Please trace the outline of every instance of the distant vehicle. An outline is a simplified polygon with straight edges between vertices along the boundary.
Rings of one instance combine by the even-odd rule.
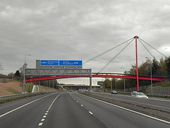
[[[144,98],[148,99],[148,96],[146,95],[142,92],[133,91],[131,94],[131,96],[138,98]]]
[[[115,90],[113,90],[112,89],[111,94],[117,94],[119,93]]]

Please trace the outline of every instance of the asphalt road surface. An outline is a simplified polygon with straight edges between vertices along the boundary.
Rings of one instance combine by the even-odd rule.
[[[0,128],[170,128],[170,122],[165,122],[161,120],[155,119],[151,117],[147,117],[146,115],[141,115],[118,107],[86,96],[84,96],[75,92],[69,93],[59,93],[37,96],[28,98],[8,103],[0,105]]]
[[[169,98],[167,101],[167,99],[159,98],[155,98],[149,97],[149,99],[139,98],[134,97],[126,95],[116,94],[105,93],[101,93],[93,92],[94,94],[102,96],[109,97],[109,98],[121,101],[125,101],[130,103],[134,103],[143,104],[155,107],[155,108],[159,108],[161,110],[165,110],[165,109],[170,112],[170,102]]]

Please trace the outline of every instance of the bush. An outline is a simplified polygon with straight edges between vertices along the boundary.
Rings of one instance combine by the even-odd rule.
[[[26,84],[25,85],[25,90],[30,93],[32,92],[33,84],[29,83],[28,83]]]

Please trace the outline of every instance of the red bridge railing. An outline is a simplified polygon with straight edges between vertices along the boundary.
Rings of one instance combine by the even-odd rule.
[[[50,76],[46,77],[36,78],[27,79],[26,81],[27,83],[30,82],[45,81],[50,80],[61,79],[72,78],[76,78],[89,77],[89,75],[81,76],[83,75],[79,76],[77,76],[73,75],[75,76],[69,75],[65,75],[61,76]],[[127,75],[128,76],[124,75],[112,75],[104,74],[102,75],[94,74],[93,73],[92,78],[112,78],[127,79],[136,79],[136,76],[133,76]],[[152,81],[150,80],[154,81],[158,81],[157,82],[161,81],[165,81],[166,79],[167,78],[155,77],[152,78],[148,77],[139,77],[139,80]]]

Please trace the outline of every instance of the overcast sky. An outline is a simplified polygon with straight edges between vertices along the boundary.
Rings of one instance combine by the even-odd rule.
[[[170,55],[170,0],[0,0],[0,62],[1,68],[0,72],[5,73],[14,72],[21,67],[24,62],[24,55],[32,54],[26,58],[29,67],[35,67],[35,59],[81,59],[85,61],[101,52],[106,50],[111,47],[126,40],[131,38],[136,35],[140,37],[168,56]],[[112,62],[104,72],[121,72],[128,69],[134,62],[134,43],[132,43],[117,59]],[[121,48],[121,47],[83,66],[86,68],[91,68],[96,72],[116,54]],[[140,64],[144,61],[146,56],[150,57],[150,56],[139,43],[139,52]],[[151,49],[150,50],[158,60],[161,56]]]

